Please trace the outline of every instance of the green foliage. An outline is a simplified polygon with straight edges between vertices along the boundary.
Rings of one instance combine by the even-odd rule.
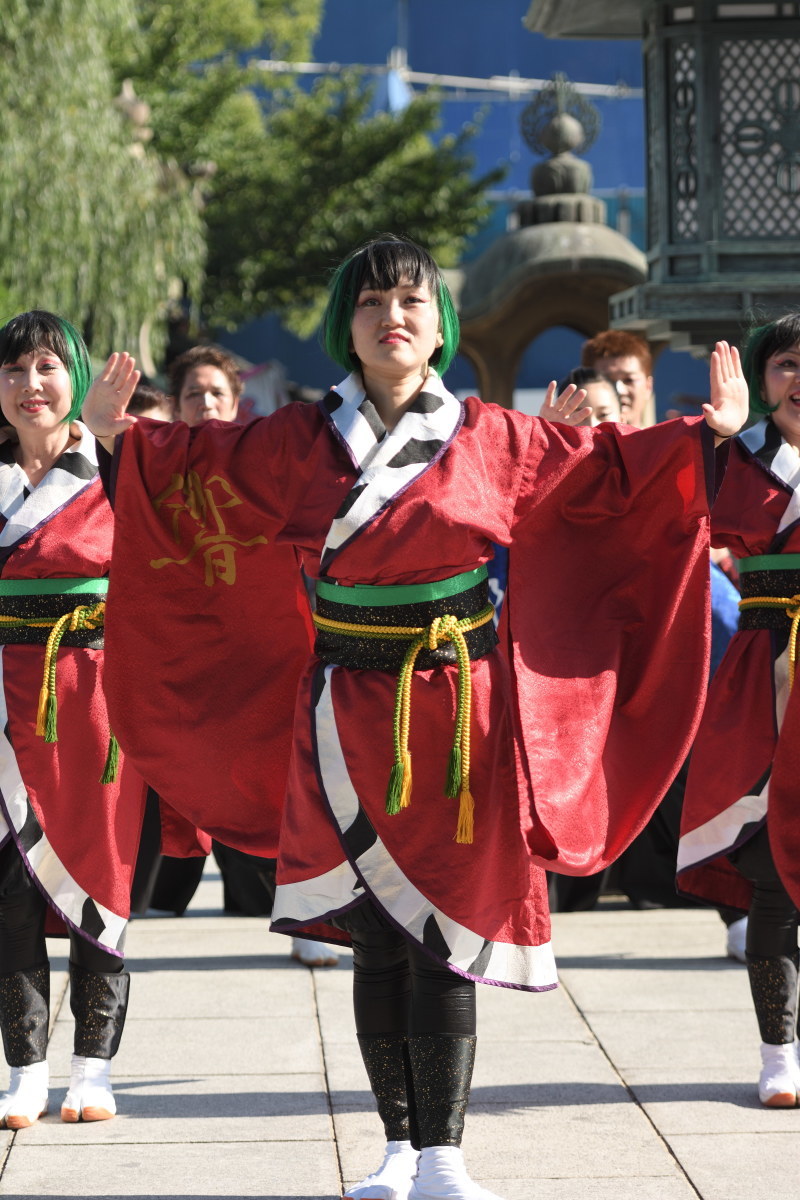
[[[229,326],[269,311],[278,312],[295,331],[305,334],[316,324],[330,271],[352,248],[376,232],[389,230],[414,236],[446,264],[455,261],[463,241],[485,216],[484,190],[500,173],[473,182],[467,136],[433,143],[439,106],[431,95],[417,97],[401,115],[371,114],[370,92],[357,72],[323,80],[308,93],[290,78],[260,70],[257,57],[266,52],[290,62],[309,58],[324,0],[4,0],[0,36],[0,154],[0,318],[34,306],[59,311],[84,330],[96,356],[113,348],[137,350],[141,329],[152,331],[156,350],[169,295],[184,287],[210,324]]]
[[[119,38],[116,67],[119,78],[130,78],[136,92],[151,105],[155,149],[190,168],[196,163],[228,161],[235,153],[238,139],[245,155],[254,152],[264,135],[261,109],[252,88],[263,81],[263,75],[253,66],[254,48],[268,44],[274,56],[294,60],[306,58],[321,16],[322,0],[133,0],[139,27],[135,38]]]
[[[502,175],[500,171],[475,182],[471,177],[466,135],[433,143],[431,136],[438,122],[438,103],[432,95],[417,97],[402,114],[368,116],[371,95],[356,71],[337,79],[325,78],[310,93],[292,92],[266,118],[263,152],[257,159],[230,164],[208,208],[209,254],[205,312],[211,322],[234,323],[268,310],[277,311],[294,331],[307,336],[317,324],[330,272],[357,244],[382,231],[399,232],[422,242],[445,266],[455,262],[464,239],[487,215],[484,189]]]
[[[0,290],[5,316],[36,306],[61,312],[84,330],[96,353],[103,355],[112,347],[136,349],[141,327],[157,318],[173,278],[185,278],[197,289],[205,250],[202,223],[189,180],[135,138],[132,124],[114,104],[117,86],[108,55],[111,42],[135,31],[135,14],[131,0],[4,0],[0,44],[0,107],[5,117],[0,130]]]
[[[370,115],[371,94],[357,71],[322,80],[308,94],[286,76],[259,71],[250,47],[265,43],[274,57],[295,60],[307,59],[322,7],[321,0],[203,0],[138,0],[136,7],[142,33],[117,66],[152,107],[153,147],[203,177],[208,256],[202,312],[208,324],[231,326],[269,311],[278,312],[296,333],[309,334],[319,317],[330,270],[355,246],[377,231],[392,230],[416,237],[446,264],[456,261],[464,239],[486,217],[485,188],[501,176],[501,171],[476,182],[472,178],[467,136],[433,143],[439,107],[432,95],[418,96],[401,115]]]

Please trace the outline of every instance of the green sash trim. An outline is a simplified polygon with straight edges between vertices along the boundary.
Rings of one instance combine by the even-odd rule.
[[[487,567],[483,565],[473,570],[446,579],[425,584],[399,585],[358,585],[354,586],[338,585],[321,580],[316,580],[316,593],[320,598],[341,604],[365,607],[375,607],[419,603],[447,598],[465,592],[488,578]]]
[[[0,579],[0,596],[13,595],[65,595],[86,593],[93,594],[107,594],[109,580],[106,576],[102,578],[58,578],[36,579]]]
[[[788,554],[752,556],[736,561],[740,574],[754,571],[765,571],[800,570],[800,554]]]

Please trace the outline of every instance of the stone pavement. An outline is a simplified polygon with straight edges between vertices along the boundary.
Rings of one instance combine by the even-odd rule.
[[[715,913],[693,910],[637,912],[607,903],[599,912],[557,915],[553,934],[563,987],[539,996],[479,986],[479,1047],[465,1149],[474,1178],[507,1200],[768,1200],[800,1194],[795,1161],[800,1110],[764,1110],[757,1103],[758,1040],[743,967],[723,958],[724,928]],[[211,864],[186,917],[135,920],[128,935],[133,997],[114,1076],[119,1115],[113,1122],[67,1126],[58,1119],[72,1042],[63,943],[52,942],[54,1027],[51,1041],[52,1113],[29,1130],[0,1132],[0,1195],[11,1198],[239,1198],[333,1200],[378,1162],[383,1141],[354,1045],[348,955],[334,969],[308,970],[290,960],[288,938],[268,933],[265,920],[221,916],[221,886]]]

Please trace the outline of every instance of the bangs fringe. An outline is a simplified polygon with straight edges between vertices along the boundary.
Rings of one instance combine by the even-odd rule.
[[[384,291],[397,287],[403,279],[407,279],[414,285],[426,284],[433,296],[438,293],[439,272],[434,260],[420,247],[413,243],[387,240],[370,243],[361,254],[358,271],[354,273],[351,282],[354,303],[363,287]]]
[[[23,355],[44,350],[52,352],[62,361],[70,377],[72,394],[70,410],[64,420],[68,422],[79,416],[87,392],[92,381],[92,370],[87,348],[76,328],[64,318],[43,310],[32,310],[10,319],[0,330],[0,365],[16,361]]]
[[[441,377],[457,353],[460,331],[458,318],[449,291],[435,261],[427,251],[412,241],[384,234],[361,247],[339,266],[333,276],[327,304],[320,327],[320,340],[326,353],[348,373],[359,368],[359,362],[352,350],[350,332],[353,314],[358,296],[364,287],[384,291],[394,289],[406,278],[414,287],[424,283],[437,301],[443,343],[431,357],[430,364]]]
[[[774,411],[778,406],[768,404],[762,395],[763,377],[767,360],[771,357],[800,344],[800,312],[794,310],[775,321],[752,328],[748,334],[742,354],[742,367],[748,383],[750,410],[753,415],[762,416]]]

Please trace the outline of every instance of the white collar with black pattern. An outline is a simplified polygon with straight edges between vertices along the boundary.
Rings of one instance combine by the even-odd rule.
[[[384,509],[441,457],[460,429],[464,419],[464,405],[446,389],[439,376],[430,372],[422,390],[391,432],[387,432],[374,406],[365,393],[361,376],[354,372],[320,401],[320,407],[334,434],[345,449],[358,473],[358,477],[334,517],[323,548],[321,567],[324,574],[336,554],[375,519]]]
[[[24,471],[15,461],[12,442],[0,444],[0,513],[7,522],[0,533],[0,547],[10,547],[43,523],[92,483],[98,473],[96,441],[86,426],[79,422],[72,422],[81,439],[66,450],[34,488]]]
[[[741,433],[736,437],[761,467],[791,491],[792,494],[775,534],[780,534],[800,519],[800,455],[783,437],[772,419],[765,418]]]

